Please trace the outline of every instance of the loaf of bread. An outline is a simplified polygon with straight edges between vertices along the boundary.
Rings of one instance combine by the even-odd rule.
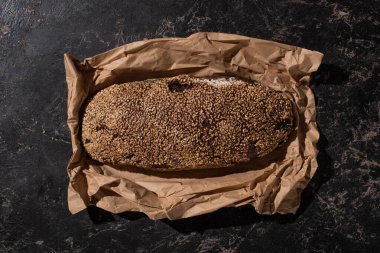
[[[105,163],[136,166],[141,168],[166,171],[177,170],[226,167],[250,161],[255,158],[267,155],[287,139],[292,130],[293,121],[292,102],[282,94],[258,83],[229,77],[212,79],[206,78],[197,78],[185,75],[168,78],[160,78],[113,85],[100,91],[86,103],[83,115],[81,136],[84,148],[93,159]]]

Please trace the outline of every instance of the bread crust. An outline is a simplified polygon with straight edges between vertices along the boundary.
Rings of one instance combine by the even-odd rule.
[[[282,94],[258,83],[234,78],[221,78],[215,79],[197,78],[186,75],[181,75],[176,77],[151,79],[121,84],[116,84],[102,90],[89,100],[84,109],[81,136],[84,148],[93,159],[101,162],[122,165],[130,165],[153,170],[177,170],[226,167],[251,160],[268,154],[286,141],[293,128],[293,121],[292,102]]]

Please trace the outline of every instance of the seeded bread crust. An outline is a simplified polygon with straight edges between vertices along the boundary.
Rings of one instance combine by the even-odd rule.
[[[87,152],[94,160],[114,164],[125,164],[153,170],[178,170],[227,167],[267,155],[287,139],[293,128],[292,102],[280,93],[258,83],[232,78],[220,78],[216,79],[196,78],[185,75],[175,77],[152,79],[121,84],[116,84],[100,91],[85,105],[82,123],[82,139],[83,145]]]

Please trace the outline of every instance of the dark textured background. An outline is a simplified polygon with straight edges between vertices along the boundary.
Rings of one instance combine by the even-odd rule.
[[[379,240],[380,230],[380,159],[379,155],[380,133],[380,79],[379,75],[380,55],[380,1],[305,1],[301,0],[279,1],[246,1],[242,0],[220,1],[149,0],[129,1],[86,1],[74,0],[50,1],[0,0],[0,252],[26,251],[33,252],[174,252],[206,251],[241,252],[380,252]],[[239,34],[282,42],[320,51],[325,54],[323,65],[313,78],[312,86],[317,99],[318,123],[322,136],[320,143],[319,168],[309,187],[303,193],[302,204],[296,215],[259,216],[251,207],[221,210],[212,214],[176,221],[152,221],[140,213],[125,213],[121,215],[112,215],[93,208],[73,216],[69,212],[66,205],[68,179],[65,168],[71,153],[69,133],[66,123],[66,100],[67,92],[63,62],[63,53],[68,52],[81,59],[132,41],[157,37],[186,36],[198,31],[218,31]]]

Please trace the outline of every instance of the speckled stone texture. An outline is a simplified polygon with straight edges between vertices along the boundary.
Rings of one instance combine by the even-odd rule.
[[[379,252],[380,216],[380,154],[379,150],[380,138],[380,74],[380,20],[379,1],[305,1],[301,0],[281,1],[228,1],[224,0],[202,1],[167,0],[159,1],[83,1],[75,0],[49,1],[1,0],[0,5],[0,177],[0,252],[221,252]],[[63,62],[63,53],[68,52],[80,58],[91,56],[122,44],[146,38],[174,36],[187,36],[196,31],[219,31],[278,41],[320,51],[325,54],[324,62],[313,78],[312,85],[317,101],[318,113],[317,122],[322,135],[320,143],[319,168],[309,187],[303,193],[301,206],[296,215],[259,216],[249,206],[233,209],[224,209],[211,214],[177,221],[152,221],[140,213],[109,214],[93,207],[72,217],[66,206],[68,180],[65,168],[71,153],[69,133],[66,123],[66,100],[67,92]]]

